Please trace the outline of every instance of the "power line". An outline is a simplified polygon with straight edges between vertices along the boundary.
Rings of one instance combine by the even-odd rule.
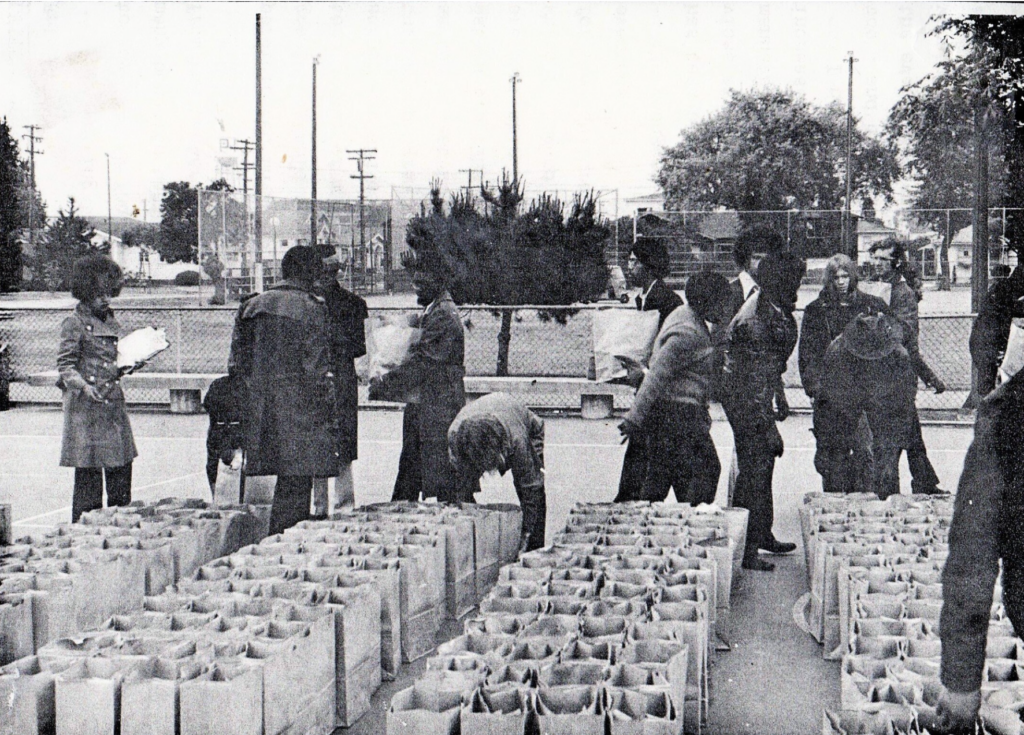
[[[349,177],[359,180],[360,189],[359,200],[359,224],[360,234],[359,265],[360,269],[365,268],[365,219],[364,215],[365,199],[364,181],[368,178],[373,178],[373,176],[365,173],[364,165],[365,161],[375,160],[375,156],[369,155],[377,153],[377,149],[350,149],[345,152],[356,156],[349,156],[349,160],[357,161],[358,173]]]
[[[468,176],[468,182],[466,186],[460,187],[466,191],[468,195],[472,196],[473,186],[473,174],[477,173],[481,174],[479,180],[482,185],[483,181],[483,170],[477,169],[459,169],[459,173],[466,173]]]
[[[249,164],[249,150],[255,146],[254,142],[244,138],[243,140],[237,141],[235,145],[228,147],[232,150],[239,150],[243,151],[243,163],[241,167],[235,167],[234,170],[241,170],[243,174],[243,198],[245,214],[244,221],[244,244],[241,249],[241,265],[244,273],[247,265],[247,253],[249,238],[249,210],[248,187],[248,176],[249,170],[255,168],[255,164]]]
[[[41,129],[39,125],[32,125],[22,126],[30,132],[21,136],[29,140],[30,153],[29,204],[29,246],[30,252],[33,251],[35,226],[34,217],[35,191],[36,191],[35,178],[35,156],[44,154],[43,150],[36,150],[35,146],[36,142],[40,142],[44,139],[36,135],[36,131]]]

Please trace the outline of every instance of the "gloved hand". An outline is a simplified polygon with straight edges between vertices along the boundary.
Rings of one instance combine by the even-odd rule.
[[[947,389],[947,385],[939,378],[935,377],[932,383],[933,388],[935,393],[938,394],[944,393]]]
[[[775,415],[776,421],[784,421],[790,414],[790,410],[783,387],[775,390]]]
[[[383,395],[383,379],[379,377],[370,378],[368,390],[368,398],[371,400],[381,400],[381,396]]]
[[[944,688],[935,711],[944,732],[957,733],[962,732],[973,733],[981,703],[981,695],[980,690],[964,693],[953,692]]]

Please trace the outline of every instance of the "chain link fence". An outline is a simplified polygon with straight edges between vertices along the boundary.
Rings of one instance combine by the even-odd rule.
[[[588,378],[592,353],[592,330],[594,307],[489,307],[465,306],[460,309],[465,327],[465,366],[469,376],[496,376],[502,312],[512,312],[508,360],[508,376],[542,378]],[[155,358],[142,372],[181,373],[217,373],[225,371],[236,309],[232,307],[151,307],[117,309],[117,318],[126,332],[146,326],[165,329],[171,348]],[[24,382],[30,374],[54,370],[61,322],[68,314],[68,310],[19,306],[0,309],[0,343],[6,347],[12,377],[11,400],[17,402],[59,402],[61,392],[55,387],[33,387]],[[921,316],[919,348],[926,361],[949,388],[941,396],[923,388],[918,394],[918,406],[930,409],[956,410],[962,408],[971,388],[971,362],[967,346],[973,315]],[[578,388],[566,387],[530,399],[536,406],[578,407]],[[791,390],[793,407],[810,407],[801,390],[795,350],[783,380]],[[125,392],[130,403],[167,404],[168,390],[130,387]],[[416,309],[370,309],[372,313],[416,313]],[[617,407],[627,407],[629,396],[616,396]]]

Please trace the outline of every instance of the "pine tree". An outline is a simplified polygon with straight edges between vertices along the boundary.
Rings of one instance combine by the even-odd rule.
[[[48,290],[55,291],[69,290],[73,264],[78,258],[93,252],[106,252],[110,246],[93,246],[92,239],[96,232],[86,219],[80,216],[76,207],[74,198],[69,198],[67,210],[59,210],[57,219],[50,223],[31,261],[31,267]]]
[[[20,181],[18,144],[12,135],[7,121],[4,117],[0,122],[0,292],[16,289],[20,286],[22,268],[21,257],[19,204],[19,185]]]
[[[432,181],[429,211],[425,205],[407,228],[407,241],[414,256],[406,263],[413,268],[421,255],[428,254],[450,271],[452,296],[456,302],[500,306],[535,305],[566,305],[594,299],[606,289],[609,273],[603,253],[611,231],[607,224],[599,220],[593,193],[577,194],[567,218],[564,204],[555,196],[541,193],[523,213],[519,210],[524,197],[520,184],[504,176],[495,191],[481,190],[482,199],[489,205],[486,213],[481,215],[470,193],[454,193],[446,209],[439,181]],[[496,375],[507,376],[513,310],[501,308]],[[541,311],[541,318],[555,318],[564,323],[570,314],[565,310]]]

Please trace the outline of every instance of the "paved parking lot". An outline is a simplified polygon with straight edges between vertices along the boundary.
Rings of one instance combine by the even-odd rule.
[[[807,587],[802,554],[798,553],[781,559],[774,574],[746,574],[735,583],[732,614],[719,626],[734,648],[715,657],[712,666],[712,702],[709,726],[710,733],[806,733],[820,730],[821,709],[839,705],[839,663],[822,661],[820,647],[798,629],[792,620],[792,606]],[[58,408],[28,407],[0,413],[0,502],[13,504],[16,533],[38,532],[70,519],[72,470],[58,467],[62,414]],[[587,421],[574,417],[547,416],[545,420],[549,535],[561,527],[572,505],[579,501],[607,501],[613,498],[623,454],[614,420]],[[134,465],[134,498],[152,501],[167,496],[209,498],[204,469],[207,417],[175,415],[162,411],[133,411],[131,418],[140,454]],[[808,415],[794,415],[780,426],[787,447],[775,474],[776,534],[780,539],[799,541],[797,509],[804,494],[821,488],[812,464],[814,447]],[[400,412],[369,410],[360,412],[359,460],[355,466],[357,503],[388,500],[396,473],[401,436]],[[972,430],[965,426],[925,426],[925,440],[943,488],[954,490]],[[383,687],[375,698],[375,709],[348,732],[358,735],[383,732],[385,709],[392,693],[409,684],[422,670],[423,662],[405,668],[399,680]],[[485,477],[480,502],[515,502],[510,478]],[[732,451],[732,434],[724,421],[715,421],[712,432],[724,467],[728,467]],[[901,476],[904,493],[909,491],[909,477],[904,459]],[[459,633],[457,624],[441,631],[449,637]],[[725,498],[724,471],[718,498]]]

